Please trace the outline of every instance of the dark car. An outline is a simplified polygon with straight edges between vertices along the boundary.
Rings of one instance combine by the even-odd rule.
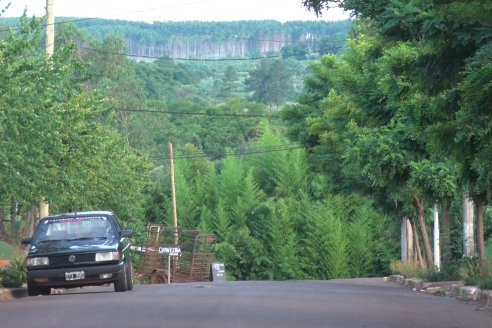
[[[28,296],[49,295],[52,288],[72,288],[93,285],[101,285],[113,283],[115,292],[122,292],[133,289],[133,267],[130,249],[130,241],[131,231],[122,229],[115,215],[108,211],[95,211],[91,212],[76,212],[49,216],[40,220],[32,237],[23,239],[21,244],[30,245],[26,260]]]

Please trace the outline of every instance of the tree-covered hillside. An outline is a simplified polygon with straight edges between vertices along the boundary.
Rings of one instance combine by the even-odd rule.
[[[328,22],[324,21],[302,21],[281,23],[277,21],[202,22],[156,22],[152,24],[147,23],[129,22],[114,20],[84,20],[75,22],[76,26],[85,31],[94,38],[101,40],[108,35],[120,36],[127,42],[129,54],[144,57],[201,58],[226,58],[255,56],[267,53],[278,53],[284,48],[290,48],[301,45],[304,51],[315,54],[324,53],[340,53],[343,49],[351,25],[351,21]],[[60,18],[60,21],[73,19]]]
[[[473,0],[466,7],[463,1],[302,1],[317,11],[336,4],[354,11],[356,17],[348,41],[333,41],[334,32],[319,32],[331,51],[320,57],[310,55],[316,44],[304,22],[285,24],[266,22],[151,24],[107,22],[87,20],[56,25],[55,55],[48,60],[45,55],[41,20],[24,18],[0,34],[1,82],[0,121],[0,233],[29,228],[34,207],[45,197],[54,211],[105,208],[117,212],[123,223],[136,231],[134,243],[142,243],[143,227],[149,223],[172,223],[169,143],[173,143],[174,151],[178,222],[181,227],[214,233],[217,237],[217,259],[225,262],[231,279],[322,279],[388,274],[391,262],[398,263],[402,222],[414,233],[410,239],[416,247],[408,252],[409,262],[420,271],[461,280],[463,232],[461,203],[465,194],[475,202],[478,248],[477,274],[487,275],[484,238],[492,232],[490,203],[492,132],[490,102],[492,34],[488,1]],[[430,230],[434,206],[442,213],[442,271],[435,271]],[[173,55],[160,54],[157,44],[179,34],[181,38]],[[237,38],[244,50],[219,58],[223,44],[236,44]],[[265,47],[250,50],[248,41],[265,41]],[[153,61],[133,60],[132,51],[138,56],[148,56]],[[129,39],[138,40],[142,53],[130,44]],[[272,55],[269,47],[284,42]],[[208,53],[207,44],[218,48]],[[89,23],[100,28],[90,32]]]

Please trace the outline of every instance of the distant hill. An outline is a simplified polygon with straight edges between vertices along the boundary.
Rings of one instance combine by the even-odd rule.
[[[192,21],[186,22],[160,22],[150,23],[100,19],[82,19],[57,17],[56,22],[72,21],[76,26],[85,31],[93,38],[100,39],[108,35],[120,36],[126,41],[130,54],[138,56],[185,58],[225,58],[229,57],[240,58],[252,57],[272,53],[279,53],[283,48],[285,52],[300,51],[317,54],[342,52],[352,23],[350,20],[332,22],[322,21],[295,21],[283,23],[271,20],[263,21],[207,22]],[[0,19],[0,23],[12,24],[13,19]]]

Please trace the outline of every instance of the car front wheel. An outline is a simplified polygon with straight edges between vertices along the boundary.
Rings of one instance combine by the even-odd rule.
[[[124,263],[124,267],[121,273],[118,274],[118,278],[117,279],[114,283],[114,288],[115,292],[124,292],[128,290],[127,277],[127,263]]]
[[[133,272],[133,263],[130,261],[126,266],[126,272],[127,284],[127,288],[128,290],[132,290],[134,286],[134,284],[133,277],[134,279]]]

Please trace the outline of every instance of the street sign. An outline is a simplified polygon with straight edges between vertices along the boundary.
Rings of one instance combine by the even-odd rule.
[[[179,245],[169,245],[165,246],[160,246],[158,250],[159,254],[167,254],[170,256],[180,256],[181,254],[181,250]]]

